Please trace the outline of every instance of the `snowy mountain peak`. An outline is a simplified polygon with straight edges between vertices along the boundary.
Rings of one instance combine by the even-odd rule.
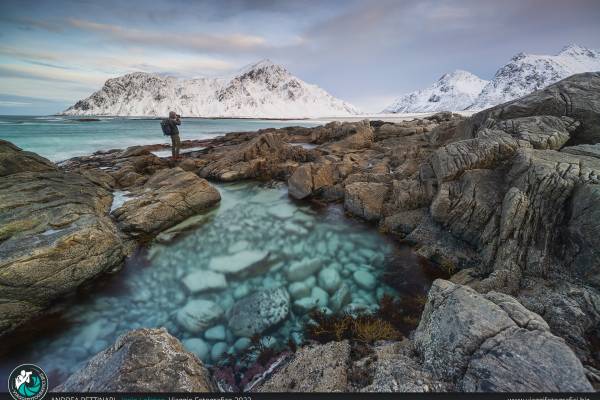
[[[138,72],[107,80],[102,89],[65,110],[62,114],[69,115],[163,116],[172,109],[185,116],[214,117],[279,118],[301,118],[331,116],[346,116],[360,113],[355,107],[332,96],[319,87],[307,83],[294,76],[284,67],[266,59],[245,67],[232,77],[208,78],[183,80],[172,77],[164,77],[154,74]]]
[[[513,56],[508,63],[498,69],[491,81],[485,81],[466,71],[458,70],[444,75],[430,87],[403,96],[383,111],[399,113],[474,110],[484,109],[526,95],[574,74],[593,71],[600,71],[600,52],[575,44],[566,45],[557,55],[539,55],[520,52]]]
[[[485,86],[475,102],[469,109],[474,110],[484,109],[526,95],[574,74],[600,70],[600,53],[575,44],[566,46],[556,55],[540,55],[520,53],[515,56],[505,65],[498,70],[492,80]]]
[[[600,52],[575,44],[569,44],[562,49],[558,54],[558,56],[564,56],[583,57],[596,58],[600,57]]]
[[[430,87],[407,94],[397,99],[393,104],[386,108],[383,112],[388,113],[430,112],[442,110],[456,110],[463,109],[471,105],[484,86],[488,83],[471,73],[463,70],[456,70],[442,76],[434,83]]]
[[[267,73],[290,74],[284,66],[277,64],[273,63],[270,59],[264,59],[254,63],[250,64],[240,69],[234,76],[242,76],[251,73]]]

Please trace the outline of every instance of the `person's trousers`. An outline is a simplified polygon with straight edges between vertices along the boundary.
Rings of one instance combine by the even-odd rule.
[[[171,135],[172,145],[172,154],[173,158],[175,158],[179,156],[180,149],[181,143],[179,134],[174,134],[176,135]]]

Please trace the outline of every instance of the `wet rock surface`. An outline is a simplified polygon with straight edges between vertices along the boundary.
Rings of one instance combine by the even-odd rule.
[[[123,245],[117,229],[107,213],[112,199],[111,193],[80,174],[63,172],[41,157],[20,150],[8,142],[0,141],[0,167],[3,175],[0,181],[0,298],[0,334],[14,328],[45,309],[54,300],[75,290],[79,285],[120,264],[124,256]]]
[[[205,180],[190,172],[186,172],[179,168],[164,169],[152,175],[141,187],[131,190],[130,195],[134,197],[112,212],[122,231],[132,236],[148,235],[157,233],[173,226],[191,216],[207,210],[217,204],[220,200],[219,192]]]

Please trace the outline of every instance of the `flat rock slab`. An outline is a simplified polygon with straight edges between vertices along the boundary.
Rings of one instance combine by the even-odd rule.
[[[256,334],[259,334],[282,321],[287,317],[290,307],[290,297],[287,291],[283,288],[277,288],[260,291],[241,299],[235,303],[230,313],[229,322],[230,329],[238,336],[243,336],[250,337]]]
[[[256,272],[267,259],[270,252],[258,250],[244,250],[232,255],[221,256],[212,258],[209,263],[209,268],[214,271],[220,273],[239,277],[251,275],[252,273]]]
[[[129,332],[122,336],[110,347],[94,356],[83,368],[69,377],[64,383],[52,390],[56,392],[213,392],[217,390],[212,382],[209,372],[195,355],[185,350],[180,342],[163,328],[159,329],[140,329]]]
[[[202,270],[190,274],[183,278],[182,282],[192,294],[200,293],[206,291],[224,289],[227,287],[227,281],[225,275],[217,272]]]

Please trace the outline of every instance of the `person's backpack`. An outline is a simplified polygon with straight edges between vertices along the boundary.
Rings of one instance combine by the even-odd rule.
[[[161,122],[161,127],[164,135],[169,136],[173,135],[172,134],[172,128],[169,119],[163,119]]]

